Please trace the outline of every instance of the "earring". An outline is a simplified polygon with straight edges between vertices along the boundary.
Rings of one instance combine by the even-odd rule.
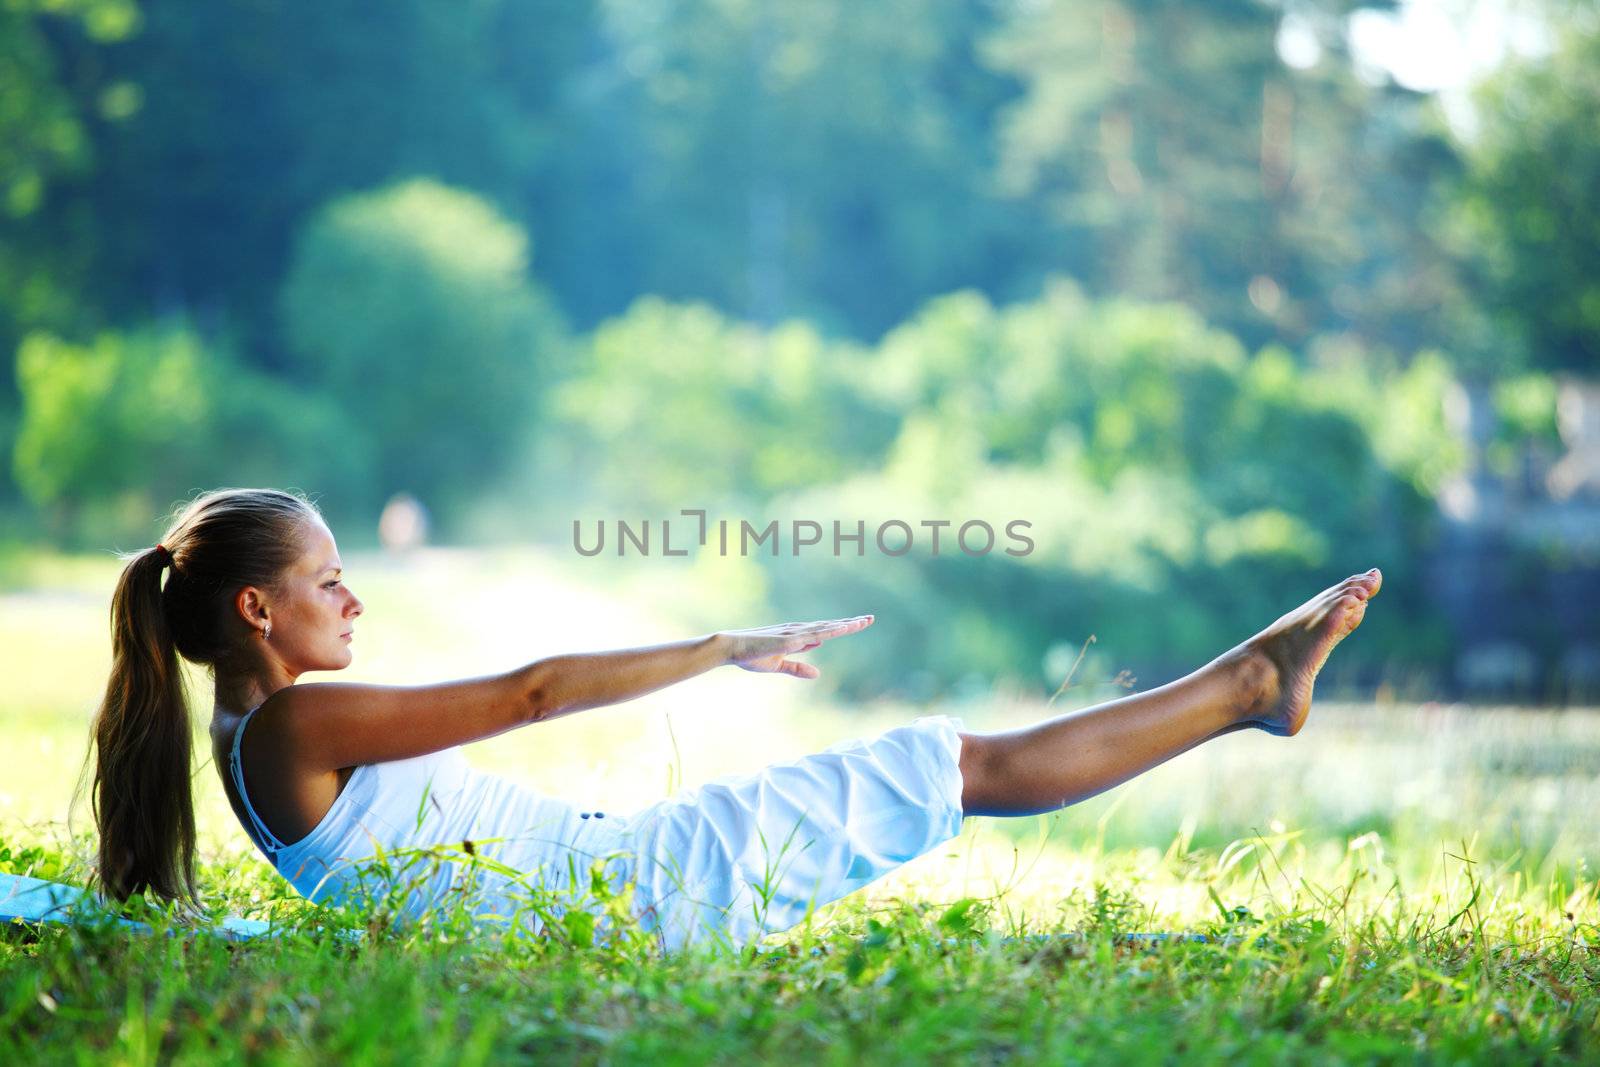
[[[271,628],[270,622],[268,622],[262,632],[263,639],[270,638]]]

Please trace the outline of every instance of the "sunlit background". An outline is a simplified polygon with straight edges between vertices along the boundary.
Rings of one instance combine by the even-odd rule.
[[[874,612],[874,628],[814,653],[819,682],[720,671],[651,697],[473,746],[475,762],[594,806],[627,810],[689,785],[938,711],[995,729],[1171,681],[1343,576],[1379,565],[1386,585],[1363,626],[1329,661],[1311,726],[1294,742],[1236,734],[1064,815],[1004,829],[1147,848],[1301,829],[1339,849],[1399,849],[1426,867],[1446,841],[1474,838],[1544,876],[1593,856],[1600,678],[1600,6],[1554,0],[1195,2],[614,0],[150,5],[127,0],[20,0],[0,15],[0,493],[0,834],[28,839],[68,833],[69,801],[109,659],[107,609],[121,553],[154,544],[175,506],[207,487],[268,484],[311,493],[339,539],[349,582],[368,604],[348,679],[415,683],[501,670],[547,654],[664,641],[716,629]],[[196,777],[211,846],[242,844],[208,765]],[[793,550],[793,520],[866,529],[864,545]],[[735,527],[728,553],[692,538],[688,508]],[[992,552],[963,552],[952,533],[974,519],[1002,534]],[[739,552],[738,526],[776,521],[782,541]],[[898,520],[916,535],[903,555],[883,550],[873,532]],[[1033,550],[1010,556],[1003,530],[1024,520]],[[204,674],[194,673],[197,729],[212,707]],[[649,552],[622,543],[617,521],[650,534]],[[951,522],[935,556],[923,522]]]

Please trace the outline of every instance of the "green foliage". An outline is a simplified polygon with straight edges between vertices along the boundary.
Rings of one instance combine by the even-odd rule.
[[[1378,459],[1389,470],[1407,482],[1421,501],[1433,501],[1448,476],[1459,471],[1466,461],[1465,446],[1445,422],[1445,398],[1457,386],[1457,375],[1446,355],[1437,351],[1421,352],[1403,368],[1372,353],[1343,353],[1333,364],[1320,368],[1307,377],[1309,386],[1355,419],[1365,432]]]
[[[1558,29],[1555,54],[1538,61],[1524,61],[1498,74],[1480,89],[1476,101],[1481,127],[1469,148],[1471,163],[1457,203],[1458,238],[1484,277],[1483,297],[1527,344],[1532,359],[1541,367],[1593,372],[1600,364],[1600,210],[1593,193],[1600,184],[1600,144],[1594,116],[1600,111],[1600,26],[1589,9]]]
[[[1359,83],[1351,69],[1340,23],[1349,5],[1327,1],[1293,5],[1092,1],[1021,4],[981,44],[990,66],[1019,80],[1023,94],[995,117],[1000,187],[1034,205],[1038,223],[1058,244],[1056,266],[1083,280],[1095,295],[1182,302],[1253,347],[1274,340],[1300,348],[1314,333],[1349,329],[1370,340],[1412,348],[1439,331],[1438,308],[1460,297],[1450,264],[1424,233],[1433,183],[1454,169],[1454,149],[1424,114],[1425,97]],[[1318,39],[1322,61],[1303,71],[1287,68],[1275,50],[1280,29],[1290,20]]]
[[[857,695],[891,689],[922,698],[1000,676],[1049,691],[1052,650],[1097,632],[1108,678],[1124,667],[1142,674],[1178,672],[1214,656],[1220,643],[1241,640],[1326,581],[1378,564],[1387,574],[1392,607],[1371,624],[1383,653],[1430,663],[1439,653],[1437,621],[1411,606],[1436,518],[1432,499],[1464,457],[1442,414],[1454,375],[1437,353],[1402,366],[1346,349],[1321,353],[1323,364],[1308,370],[1280,347],[1249,354],[1183,306],[1088,300],[1071,282],[1055,281],[1034,301],[998,308],[972,290],[933,300],[872,350],[826,344],[797,324],[770,331],[732,324],[703,306],[646,301],[596,334],[592,361],[561,392],[551,448],[568,450],[588,505],[604,497],[630,517],[673,516],[685,506],[762,524],[772,517],[821,521],[825,542],[805,555],[759,556],[773,610],[800,617],[878,610],[907,620],[888,655],[843,651],[829,681]],[[1001,539],[990,555],[967,556],[946,528],[939,559],[922,520],[987,520]],[[889,519],[912,525],[916,547],[903,558],[882,557],[870,541]],[[864,523],[874,565],[863,566],[852,543],[833,559],[831,522]],[[1005,523],[1029,521],[1036,548],[1025,556],[1006,556]],[[1223,599],[1177,592],[1228,588]]]
[[[457,504],[497,473],[509,449],[525,433],[546,380],[562,370],[562,330],[557,312],[528,277],[528,240],[523,231],[472,194],[420,179],[334,201],[312,221],[299,245],[281,297],[284,333],[296,357],[299,376],[341,408],[352,436],[370,442],[375,468],[369,499],[406,489],[439,504]]]
[[[1506,378],[1496,384],[1494,394],[1501,430],[1507,436],[1515,438],[1541,439],[1548,442],[1556,439],[1556,385],[1551,375],[1534,373]]]
[[[39,5],[11,5],[0,43],[20,57],[16,165],[50,173],[19,186],[39,223],[12,266],[82,305],[53,309],[131,321],[172,299],[223,309],[249,333],[243,350],[268,367],[281,355],[271,309],[303,220],[336,195],[423,174],[486,196],[541,238],[544,279],[577,321],[589,326],[647,294],[702,301],[766,325],[799,315],[829,331],[872,340],[931,297],[969,285],[1010,300],[1053,271],[1073,274],[1094,294],[1183,301],[1254,348],[1270,338],[1298,347],[1315,331],[1349,327],[1409,351],[1441,327],[1435,309],[1460,302],[1451,268],[1429,238],[1429,189],[1454,169],[1454,150],[1426,120],[1426,99],[1357,82],[1336,28],[1348,5],[1325,0],[1293,6],[1119,3],[931,6],[903,0],[869,6],[829,0],[775,9],[747,3],[652,4],[626,0],[553,5],[395,0],[381,24],[338,4],[136,6],[128,0]],[[1327,59],[1307,71],[1285,68],[1273,47],[1286,16],[1320,29]],[[83,11],[90,33],[59,34],[60,10]],[[32,308],[20,328],[69,325]]]
[[[15,451],[15,474],[20,485],[37,504],[51,504],[73,495],[102,496],[113,490],[131,487],[161,471],[189,449],[212,415],[199,372],[203,354],[196,338],[186,333],[152,332],[127,337],[105,333],[89,346],[77,346],[47,335],[33,335],[24,340],[17,361],[18,384],[24,399],[24,415]]]
[[[1321,575],[1380,562],[1413,604],[1443,485],[1464,461],[1440,410],[1457,377],[1489,380],[1501,418],[1486,459],[1501,476],[1554,449],[1552,379],[1517,366],[1581,371],[1593,366],[1595,124],[1597,31],[1591,4],[1550,5],[1556,51],[1499,73],[1481,95],[1476,134],[1448,133],[1429,97],[1356,76],[1343,29],[1350,3],[1175,4],[1136,0],[967,5],[601,1],[562,5],[395,0],[379,23],[342,4],[142,5],[130,0],[16,0],[0,16],[0,351],[25,362],[0,387],[0,529],[89,540],[94,529],[142,528],[139,509],[210,483],[292,480],[367,523],[392,491],[418,492],[445,537],[465,533],[467,504],[521,534],[527,498],[626,515],[804,502],[820,518],[895,506],[923,518],[983,509],[1065,529],[1027,560],[943,561],[857,579],[920,611],[949,610],[972,636],[944,648],[943,685],[990,669],[1024,674],[1088,618],[1119,633],[1099,653],[1192,656]],[[1385,638],[1399,655],[1440,652],[1437,623],[1419,606]],[[1170,607],[1205,582],[1239,590],[1225,607]],[[1277,53],[1287,33],[1317,54],[1291,67]],[[197,324],[185,342],[143,324],[175,317]],[[587,330],[571,361],[557,305]],[[537,283],[530,272],[528,232],[539,236]]]
[[[296,239],[308,218],[334,197],[414,175],[429,175],[501,202],[526,192],[537,162],[553,153],[549,115],[540,113],[578,46],[571,29],[589,17],[583,5],[528,5],[489,0],[465,5],[437,0],[392,0],[378,21],[359,6],[302,2],[232,5],[145,5],[142,33],[127,47],[96,50],[80,64],[140,93],[137,113],[98,132],[95,180],[58,201],[50,212],[53,236],[77,248],[86,244],[73,218],[89,212],[96,221],[90,246],[97,285],[81,293],[85,301],[119,318],[137,318],[172,300],[223,312],[245,331],[248,355],[270,369],[283,365],[274,306]]]
[[[21,420],[13,460],[13,476],[33,503],[51,515],[64,539],[148,535],[150,520],[199,485],[262,482],[356,491],[366,479],[366,459],[359,442],[348,444],[331,404],[245,370],[222,347],[212,347],[184,323],[172,323],[121,333],[105,333],[83,346],[43,333],[28,335],[17,356],[18,387],[22,398]]]
[[[893,417],[858,392],[854,384],[870,371],[867,355],[856,345],[827,343],[812,327],[798,322],[767,330],[731,321],[705,305],[676,306],[658,299],[646,299],[595,332],[583,370],[562,386],[554,410],[561,421],[546,438],[584,473],[591,506],[604,499],[630,514],[676,515],[679,508],[705,507],[740,498],[762,499],[782,490],[833,482],[870,464],[893,432]]]
[[[88,275],[81,221],[72,239],[63,234],[61,220],[49,210],[64,194],[91,179],[102,159],[101,135],[127,118],[138,107],[139,87],[106,74],[101,64],[77,62],[79,53],[107,50],[138,32],[142,15],[134,0],[12,0],[0,7],[0,350],[10,351],[26,329],[59,327],[78,316]],[[9,383],[0,383],[0,461],[6,454],[5,413],[10,397]],[[9,494],[0,480],[0,503]]]
[[[93,157],[88,126],[97,118],[117,119],[125,116],[126,86],[102,98],[102,115],[82,115],[65,85],[62,71],[48,41],[51,31],[80,31],[93,41],[105,44],[121,41],[137,31],[141,16],[135,0],[10,0],[0,12],[0,68],[4,93],[0,95],[0,216],[15,220],[37,212],[52,182],[88,173]]]
[[[1461,458],[1441,414],[1450,373],[1436,357],[1387,373],[1363,371],[1364,363],[1306,372],[1281,348],[1246,356],[1236,341],[1180,306],[1088,301],[1071,285],[1056,284],[1037,301],[996,309],[977,293],[940,298],[884,340],[858,386],[874,403],[899,413],[901,428],[876,471],[770,502],[776,515],[863,517],[870,532],[885,520],[984,519],[999,531],[1013,518],[1030,521],[1036,548],[1024,557],[962,555],[947,530],[942,558],[933,558],[928,530],[910,555],[864,568],[855,560],[762,559],[781,612],[881,611],[911,620],[889,656],[841,655],[840,681],[855,695],[892,688],[921,697],[979,677],[1010,676],[1026,687],[1052,689],[1061,679],[1047,677],[1051,648],[1098,633],[1102,656],[1139,674],[1178,672],[1206,660],[1314,590],[1314,574],[1333,580],[1377,562],[1388,576],[1391,606],[1373,625],[1379,644],[1425,660],[1437,652],[1426,626],[1405,608],[1433,522],[1431,496]],[[1225,598],[1189,595],[1205,589],[1227,589]]]
[[[682,300],[701,299],[766,325],[795,314],[864,340],[890,327],[927,296],[956,288],[975,275],[1014,276],[1007,260],[1023,257],[1036,228],[1027,206],[991,196],[988,168],[994,153],[988,129],[1013,87],[977,56],[978,44],[1004,17],[988,5],[927,6],[912,0],[890,0],[870,5],[834,0],[785,5],[715,2],[663,6],[638,0],[611,0],[606,6],[615,47],[617,102],[629,114],[632,207],[628,222],[629,252],[640,239],[654,253],[635,265],[635,290]]]
[[[1095,477],[1104,484],[1126,467],[1145,465],[1192,470],[1209,464],[1209,457],[1191,449],[1230,447],[1215,423],[1220,398],[1245,362],[1237,340],[1207,327],[1191,310],[1178,306],[1123,302],[1091,303],[1070,283],[1054,280],[1039,299],[996,311],[981,294],[967,292],[932,301],[906,324],[885,336],[877,364],[864,385],[904,412],[919,411],[938,417],[941,431],[970,430],[994,459],[1031,464],[1042,460],[1050,447],[1081,445]]]

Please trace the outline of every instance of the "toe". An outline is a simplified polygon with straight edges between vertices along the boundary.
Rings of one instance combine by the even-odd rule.
[[[1365,597],[1352,595],[1342,598],[1339,604],[1342,614],[1340,629],[1342,633],[1347,634],[1357,627],[1364,616],[1367,601]]]
[[[1352,592],[1364,598],[1370,597],[1376,593],[1382,582],[1381,573],[1374,569],[1366,573],[1349,577],[1340,588],[1345,591]]]

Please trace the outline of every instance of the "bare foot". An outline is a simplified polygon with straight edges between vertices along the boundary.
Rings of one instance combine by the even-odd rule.
[[[1314,680],[1335,645],[1361,624],[1369,599],[1377,594],[1382,583],[1382,573],[1375,569],[1365,574],[1354,576],[1308,600],[1223,657],[1240,664],[1251,696],[1241,705],[1241,721],[1229,730],[1253,726],[1284,737],[1298,733],[1310,710]]]

